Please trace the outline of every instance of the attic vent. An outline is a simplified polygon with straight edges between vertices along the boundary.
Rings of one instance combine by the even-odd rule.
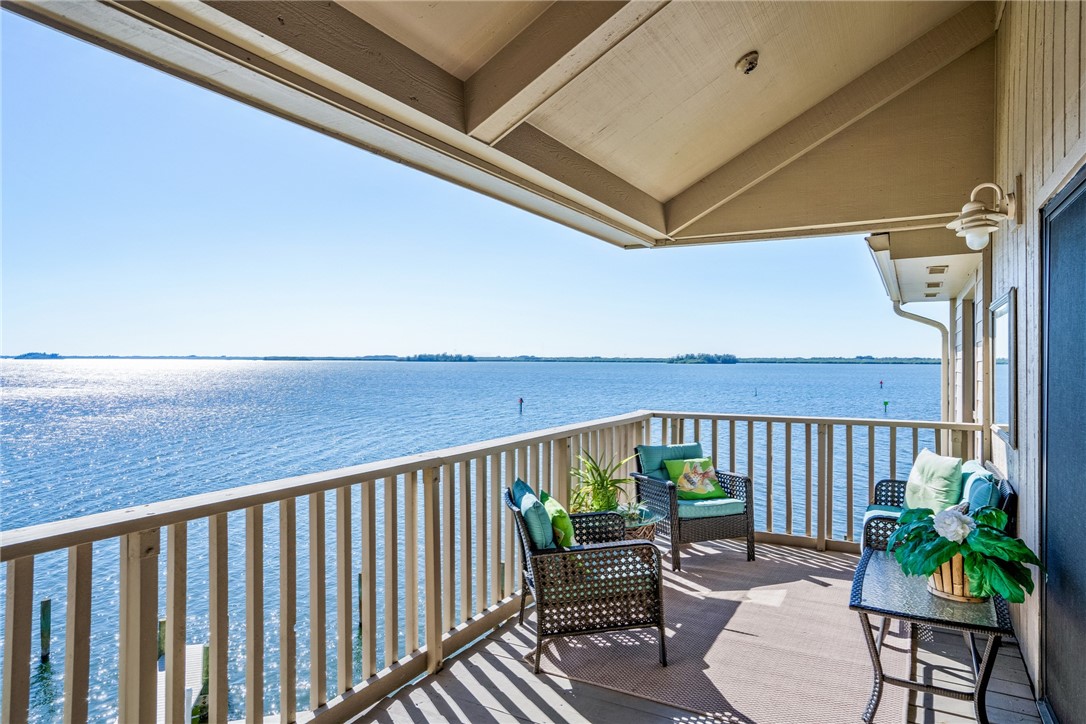
[[[944,274],[948,271],[948,265],[938,265],[927,267],[929,275],[933,275]]]
[[[926,292],[924,296],[926,297],[924,298],[934,298],[938,296],[938,293],[934,292]]]
[[[926,282],[926,289],[938,289],[943,286],[943,282],[939,281],[937,282]]]

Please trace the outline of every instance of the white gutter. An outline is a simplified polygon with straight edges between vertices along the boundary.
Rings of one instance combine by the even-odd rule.
[[[935,320],[903,310],[900,301],[894,300],[893,309],[898,316],[918,322],[934,328],[940,331],[942,339],[941,352],[941,391],[940,395],[941,409],[941,421],[948,421],[949,403],[947,396],[949,386],[948,382],[949,364],[949,333],[946,326]]]

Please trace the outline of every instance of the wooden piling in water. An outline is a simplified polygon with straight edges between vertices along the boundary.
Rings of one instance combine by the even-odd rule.
[[[51,630],[51,599],[43,599],[40,603],[40,661],[45,662],[49,661],[50,652]]]

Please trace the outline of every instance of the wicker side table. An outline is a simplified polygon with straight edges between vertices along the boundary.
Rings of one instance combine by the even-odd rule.
[[[625,536],[627,540],[639,539],[644,540],[655,541],[656,529],[657,523],[664,517],[644,510],[641,519],[633,520],[625,519],[626,532]]]

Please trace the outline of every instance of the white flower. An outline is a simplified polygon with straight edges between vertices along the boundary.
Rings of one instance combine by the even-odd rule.
[[[941,536],[957,543],[961,543],[976,527],[975,521],[956,507],[952,507],[934,515],[934,529]]]

